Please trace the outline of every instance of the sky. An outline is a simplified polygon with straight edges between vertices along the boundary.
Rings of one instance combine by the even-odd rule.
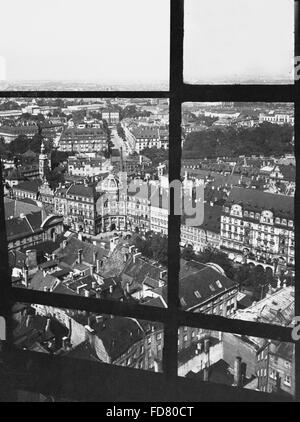
[[[184,68],[184,78],[186,82],[217,83],[221,81],[231,83],[237,80],[258,80],[265,79],[271,82],[278,79],[289,79],[288,83],[293,81],[294,46],[294,0],[185,0]]]
[[[142,83],[167,81],[169,77],[169,0],[12,0],[0,2],[1,23],[0,28],[0,80],[5,77],[9,80],[95,80],[105,83],[131,82]]]

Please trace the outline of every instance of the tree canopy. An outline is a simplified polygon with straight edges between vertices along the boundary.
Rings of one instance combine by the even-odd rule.
[[[288,125],[284,125],[280,126],[265,122],[256,127],[250,128],[237,128],[229,127],[225,129],[217,128],[213,128],[205,131],[197,132],[193,132],[188,135],[183,146],[183,158],[215,158],[225,156],[230,157],[244,155],[270,155],[270,151],[275,156],[280,156],[287,153],[293,153],[292,136],[293,138],[293,128]]]

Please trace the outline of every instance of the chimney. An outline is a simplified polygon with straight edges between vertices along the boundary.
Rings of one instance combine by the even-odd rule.
[[[80,294],[81,290],[86,287],[87,287],[87,284],[83,284],[85,285],[78,286],[77,289],[77,294]]]
[[[154,359],[154,371],[157,372],[162,372],[162,361],[157,359]]]
[[[97,260],[97,252],[95,251],[93,251],[93,264],[95,264]]]
[[[28,267],[32,268],[36,268],[37,266],[37,251],[34,249],[30,250],[27,250],[26,253],[26,263]]]
[[[66,336],[62,338],[62,348],[65,352],[66,351],[68,350],[69,342],[69,338]]]
[[[203,381],[209,381],[209,367],[207,362],[206,362],[203,372]]]
[[[109,288],[109,293],[112,294],[113,292],[113,285],[110,285]]]
[[[81,249],[78,250],[78,255],[77,262],[78,264],[82,264],[82,254],[83,250]]]
[[[96,261],[96,272],[99,273],[100,273],[101,265],[101,263],[102,261],[98,259]]]
[[[26,287],[27,289],[29,285],[28,274],[28,267],[25,265],[23,268],[23,273],[24,283],[23,283]]]
[[[54,261],[56,258],[56,254],[54,253],[52,253],[52,260]]]
[[[204,353],[208,354],[209,352],[210,346],[210,342],[209,338],[206,338],[204,341]]]
[[[234,383],[237,387],[241,387],[242,385],[242,380],[241,367],[242,361],[240,357],[238,356],[237,356],[234,363]]]
[[[101,298],[101,294],[102,290],[100,287],[96,290],[96,298],[99,299]]]
[[[86,289],[84,291],[84,296],[86,297],[90,297],[90,291]]]
[[[50,330],[50,326],[51,322],[50,318],[47,318],[47,324],[46,322],[45,332],[49,332]]]
[[[130,286],[129,282],[126,282],[126,291],[129,295],[130,291]]]
[[[134,252],[133,251],[135,247],[134,245],[130,245],[128,249],[130,254]]]
[[[30,327],[29,326],[32,321],[33,317],[32,315],[27,315],[26,322],[26,327]]]
[[[97,315],[96,318],[96,322],[99,323],[103,322],[103,318],[104,319],[102,315]]]
[[[133,263],[137,262],[136,261],[136,258],[142,255],[141,252],[137,252],[139,253],[135,253],[133,256]]]

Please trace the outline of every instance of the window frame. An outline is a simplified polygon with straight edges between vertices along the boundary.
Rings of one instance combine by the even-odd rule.
[[[179,297],[180,217],[173,215],[172,199],[168,222],[168,278],[173,282],[168,284],[168,308],[164,309],[147,306],[121,303],[107,300],[81,297],[11,287],[9,272],[6,235],[0,236],[0,271],[2,278],[0,285],[0,312],[7,320],[7,341],[3,353],[5,365],[0,370],[0,376],[8,376],[9,380],[8,384],[13,388],[26,388],[31,391],[52,393],[76,399],[87,398],[113,400],[112,391],[121,398],[145,401],[159,400],[208,401],[224,400],[229,401],[278,401],[276,395],[233,387],[187,379],[178,376],[178,328],[184,326],[253,336],[282,341],[293,342],[290,328],[260,323],[228,319],[220,316],[181,311]],[[46,305],[142,319],[164,324],[163,373],[151,373],[138,369],[119,367],[113,365],[76,360],[72,358],[46,355],[35,352],[16,350],[12,344],[11,306],[17,302]],[[0,97],[83,98],[169,98],[169,155],[173,158],[169,162],[169,181],[179,180],[181,173],[181,104],[187,101],[270,101],[295,102],[295,115],[299,115],[299,81],[292,85],[195,85],[185,84],[183,80],[183,43],[184,21],[184,0],[170,0],[170,70],[169,91],[126,91],[68,92],[58,91],[18,92],[8,91],[0,92]],[[3,192],[1,188],[0,229],[5,234],[5,224],[3,200]],[[295,285],[295,314],[300,316],[300,303],[299,288]],[[296,375],[299,374],[299,344],[294,342],[296,350]],[[91,374],[88,385],[80,388],[83,376],[87,373]],[[59,384],[57,380],[62,370],[68,382]],[[113,388],[107,388],[106,378],[116,381]],[[299,238],[299,226],[295,216],[295,236]],[[299,132],[299,118],[295,123],[295,138]],[[300,388],[296,387],[296,400],[300,399]],[[299,190],[296,190],[295,202],[300,201]],[[295,155],[300,150],[295,141]],[[298,36],[296,35],[296,56],[298,49]],[[164,397],[160,394],[163,386]],[[297,258],[299,248],[295,248]],[[297,272],[299,259],[296,259]],[[132,391],[127,391],[130,384]],[[174,192],[170,192],[171,200]],[[280,395],[281,401],[286,399]]]

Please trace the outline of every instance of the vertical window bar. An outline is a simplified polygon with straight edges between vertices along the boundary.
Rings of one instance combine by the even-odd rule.
[[[170,44],[170,105],[169,114],[170,118],[169,133],[169,180],[170,184],[174,180],[180,180],[181,154],[181,93],[183,85],[183,0],[171,0],[170,4],[171,16],[171,20],[170,29],[171,33]],[[174,207],[173,208],[174,192],[170,192],[170,207],[168,231],[168,303],[169,311],[171,316],[170,323],[165,325],[164,358],[163,366],[165,374],[169,377],[177,377],[177,332],[178,328],[176,320],[176,313],[178,309],[178,296],[180,251],[179,243],[180,239],[180,216],[173,215]]]

